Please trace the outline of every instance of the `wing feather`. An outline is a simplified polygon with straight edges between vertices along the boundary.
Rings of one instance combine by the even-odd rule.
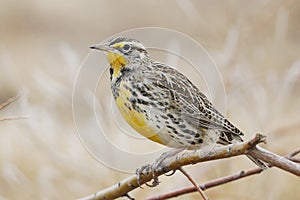
[[[155,73],[147,77],[155,86],[160,88],[163,91],[169,94],[170,104],[172,107],[172,112],[176,112],[185,118],[188,123],[193,126],[206,129],[212,129],[217,130],[221,132],[221,140],[227,140],[230,144],[233,138],[239,141],[242,141],[241,137],[243,133],[231,123],[218,111],[201,91],[189,81],[187,77],[175,69],[169,67],[164,64],[160,63],[155,63]]]

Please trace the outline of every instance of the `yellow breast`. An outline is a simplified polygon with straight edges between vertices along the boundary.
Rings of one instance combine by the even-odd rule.
[[[154,129],[150,127],[150,123],[146,118],[144,113],[139,111],[139,110],[132,109],[131,102],[127,99],[131,97],[131,92],[128,90],[124,88],[124,83],[120,83],[119,95],[116,99],[116,103],[122,116],[130,126],[142,135],[153,141],[163,144],[159,137],[156,133]]]

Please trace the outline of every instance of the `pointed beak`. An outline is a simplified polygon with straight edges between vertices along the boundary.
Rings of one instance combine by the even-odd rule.
[[[93,46],[92,46],[89,48],[94,49],[107,52],[112,52],[113,50],[111,47],[106,44],[101,44]]]

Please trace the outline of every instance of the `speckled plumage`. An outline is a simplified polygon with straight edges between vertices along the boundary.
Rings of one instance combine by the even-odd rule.
[[[203,93],[196,87],[180,72],[164,64],[149,60],[146,66],[140,66],[122,75],[122,78],[117,82],[112,82],[112,90],[118,92],[113,92],[115,98],[118,98],[120,92],[129,91],[131,94],[125,106],[129,109],[134,109],[139,111],[148,120],[150,125],[165,145],[177,148],[186,147],[190,149],[199,148],[203,144],[216,143],[229,144],[235,141],[242,141],[241,136],[244,134],[234,126],[219,113],[211,104]]]
[[[207,98],[187,77],[177,70],[165,64],[153,61],[150,57],[145,47],[138,41],[134,39],[128,39],[124,37],[117,37],[104,44],[92,48],[106,51],[110,65],[111,83],[111,89],[117,105],[122,115],[129,124],[138,132],[148,138],[156,142],[175,148],[199,149],[203,146],[217,143],[225,145],[237,142],[241,142],[244,134],[224,117],[212,104]]]

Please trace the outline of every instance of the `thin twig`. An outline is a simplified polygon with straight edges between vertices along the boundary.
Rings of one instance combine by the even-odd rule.
[[[4,117],[0,118],[0,121],[12,120],[25,119],[29,118],[29,116],[13,116],[9,117]]]
[[[16,97],[11,98],[4,102],[5,103],[0,104],[0,110],[4,109],[6,107],[16,101],[21,97],[21,95],[17,95]]]
[[[185,175],[188,179],[194,186],[194,187],[196,190],[197,191],[198,191],[204,200],[208,200],[208,198],[204,192],[198,185],[192,177],[181,167],[180,166],[179,171],[181,171],[181,173]]]
[[[203,190],[206,190],[213,187],[217,186],[243,178],[252,175],[261,173],[263,170],[260,168],[256,168],[245,171],[242,171],[231,175],[216,179],[205,183],[198,186],[199,187]],[[186,194],[190,193],[195,192],[197,191],[195,187],[188,187],[180,189],[174,191],[163,194],[156,197],[147,198],[146,200],[163,200],[175,197]]]
[[[263,170],[260,168],[256,168],[245,171],[243,171],[227,176],[212,180],[206,183],[202,184],[197,187],[199,187],[203,190],[204,190],[217,186],[231,182],[245,177],[261,173]],[[171,198],[190,193],[198,191],[193,187],[185,187],[187,188],[183,188],[173,191],[163,194],[159,195],[155,197],[148,198],[145,200],[163,200]],[[290,160],[297,159],[293,157],[300,153],[300,148],[290,153],[286,156],[285,157]],[[270,167],[272,167],[271,164]]]
[[[13,103],[18,100],[21,96],[22,95],[16,95],[18,96],[9,99],[1,104],[0,105],[0,110],[1,110]],[[28,116],[9,116],[5,117],[0,117],[0,121],[15,120],[20,119],[24,119],[30,117]]]
[[[296,163],[300,163],[300,158],[291,158],[288,160],[290,160]]]
[[[286,156],[287,159],[288,157],[288,159],[293,157],[300,153],[300,148],[297,149]]]

